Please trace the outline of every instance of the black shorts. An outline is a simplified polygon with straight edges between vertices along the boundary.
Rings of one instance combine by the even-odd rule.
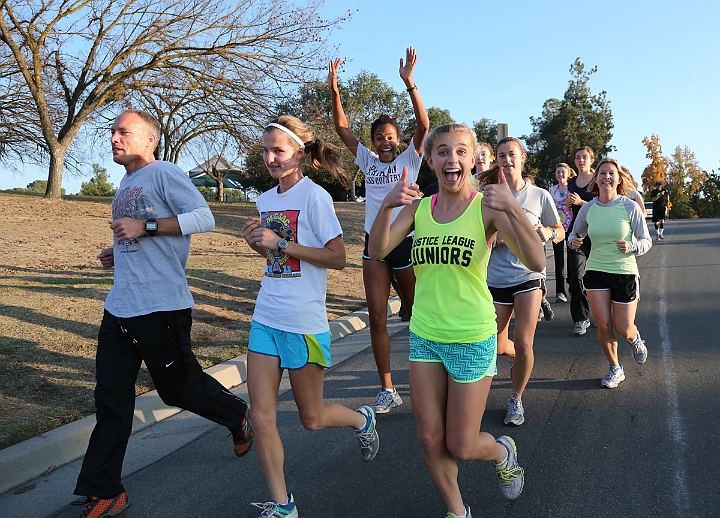
[[[658,209],[657,210],[654,206],[653,209],[652,222],[655,223],[666,219],[666,215],[667,209],[666,207],[662,207]]]
[[[384,258],[380,261],[390,265],[393,270],[401,270],[412,266],[411,253],[413,238],[408,236],[394,249]],[[368,248],[369,234],[366,233],[365,238],[365,245],[363,253],[363,260],[371,260],[369,256]]]
[[[546,292],[545,279],[540,279],[530,280],[515,286],[502,288],[492,287],[488,286],[493,299],[493,303],[503,305],[514,305],[514,296],[520,293],[533,291],[538,289],[542,290],[544,296]]]
[[[610,291],[611,301],[616,303],[627,304],[638,301],[640,297],[639,290],[639,278],[635,275],[610,273],[587,270],[581,280],[581,284],[584,291]]]

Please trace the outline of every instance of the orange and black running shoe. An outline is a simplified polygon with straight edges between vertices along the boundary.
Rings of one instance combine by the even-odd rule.
[[[248,410],[246,410],[245,415],[243,419],[241,429],[233,430],[231,432],[233,438],[234,448],[234,452],[237,457],[242,457],[248,453],[252,445],[254,435],[249,418]]]
[[[79,518],[98,518],[108,516],[114,516],[119,514],[128,508],[130,503],[125,491],[113,498],[88,497],[83,503],[81,500],[80,505],[86,505]]]

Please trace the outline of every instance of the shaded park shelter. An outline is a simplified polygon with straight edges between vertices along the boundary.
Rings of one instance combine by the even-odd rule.
[[[255,188],[246,188],[242,182],[248,178],[246,172],[222,155],[217,155],[187,172],[192,183],[198,187],[208,187],[216,189],[212,200],[219,201],[254,201],[258,194]],[[225,193],[224,188],[233,189],[230,193]]]

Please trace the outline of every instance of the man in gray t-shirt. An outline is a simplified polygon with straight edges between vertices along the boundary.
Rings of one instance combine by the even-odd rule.
[[[103,268],[114,268],[114,282],[106,301],[98,338],[95,399],[97,424],[93,430],[74,493],[87,497],[84,516],[116,515],[130,504],[121,481],[122,465],[133,422],[136,378],[144,360],[160,396],[166,404],[183,408],[227,427],[232,432],[235,454],[240,457],[249,451],[253,438],[246,403],[204,372],[192,352],[190,339],[192,298],[185,275],[191,234],[214,230],[214,219],[206,202],[182,170],[172,163],[155,160],[153,154],[158,142],[159,124],[150,114],[130,109],[118,116],[111,128],[113,161],[125,167],[126,173],[113,200],[110,227],[113,233],[113,247],[102,250],[98,256]]]

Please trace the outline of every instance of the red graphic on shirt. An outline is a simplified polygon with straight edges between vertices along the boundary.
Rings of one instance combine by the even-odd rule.
[[[285,211],[270,211],[261,213],[261,226],[271,229],[275,234],[289,242],[297,242],[297,225],[299,214],[299,210],[287,210]],[[296,277],[300,276],[300,260],[285,253],[277,257],[272,253],[277,251],[268,251],[265,272],[265,276],[280,277]]]

